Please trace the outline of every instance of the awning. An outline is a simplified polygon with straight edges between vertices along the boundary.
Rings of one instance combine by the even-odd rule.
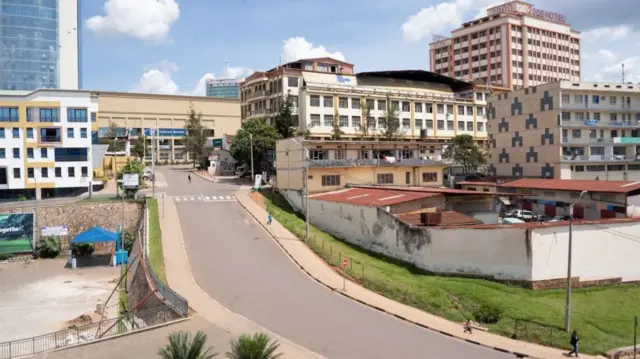
[[[511,205],[511,204],[510,200],[506,197],[499,197],[500,201],[505,205]]]
[[[92,228],[75,236],[75,237],[72,241],[73,244],[88,243],[113,242],[118,243],[120,239],[120,234],[106,230],[100,227],[96,226]]]

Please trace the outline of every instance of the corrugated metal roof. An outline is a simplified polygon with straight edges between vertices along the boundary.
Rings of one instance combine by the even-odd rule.
[[[501,187],[508,188],[533,189],[549,190],[570,191],[605,192],[612,193],[626,193],[640,189],[640,182],[622,181],[579,180],[566,180],[544,179],[521,179],[502,184]]]
[[[434,193],[423,193],[407,191],[400,191],[384,189],[368,188],[351,188],[338,191],[313,195],[310,198],[323,201],[346,203],[356,205],[377,207],[397,204],[410,201],[437,196],[440,194]]]
[[[462,226],[483,224],[483,222],[475,218],[453,211],[443,210],[445,211],[439,211],[440,215],[436,223],[431,224],[434,226]],[[421,213],[428,212],[425,210],[420,210],[420,211],[398,214],[397,218],[404,222],[414,226],[422,226],[421,219]]]
[[[304,81],[308,84],[325,84],[336,85],[357,86],[357,80],[356,76],[348,74],[327,73],[307,72],[302,72],[303,77]]]
[[[481,195],[490,196],[499,195],[503,193],[496,193],[476,191],[469,190],[455,189],[440,187],[414,187],[392,186],[377,187],[369,186],[355,186],[355,188],[381,188],[391,190],[403,191],[410,192],[422,192],[439,194],[443,194],[445,195],[449,194],[472,195]],[[515,194],[509,193],[504,193],[504,195],[513,195]]]
[[[494,182],[476,181],[463,181],[458,183],[460,185],[468,185],[481,186],[494,187],[498,186],[498,184]]]

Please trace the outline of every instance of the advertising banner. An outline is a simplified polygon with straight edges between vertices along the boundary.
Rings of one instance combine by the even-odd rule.
[[[34,229],[34,213],[15,213],[13,214],[0,214],[0,253],[24,253],[33,251]]]
[[[147,128],[143,130],[146,137],[154,136],[161,137],[186,137],[186,130],[183,128],[161,128],[157,129]]]

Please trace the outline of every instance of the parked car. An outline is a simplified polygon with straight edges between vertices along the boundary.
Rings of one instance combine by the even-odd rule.
[[[243,165],[241,165],[236,169],[235,174],[237,176],[240,178],[247,177],[245,176],[249,175],[249,171],[247,170],[247,166]]]
[[[524,221],[534,221],[538,220],[539,217],[534,213],[530,211],[518,209],[519,210],[515,210],[505,213],[504,217],[518,218]]]

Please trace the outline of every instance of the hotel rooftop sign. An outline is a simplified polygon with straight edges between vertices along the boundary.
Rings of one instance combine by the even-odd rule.
[[[551,12],[535,8],[533,5],[518,1],[515,1],[494,7],[487,10],[487,16],[492,16],[504,13],[508,13],[522,15],[526,15],[546,20],[562,23],[566,23],[566,16],[559,13]]]

